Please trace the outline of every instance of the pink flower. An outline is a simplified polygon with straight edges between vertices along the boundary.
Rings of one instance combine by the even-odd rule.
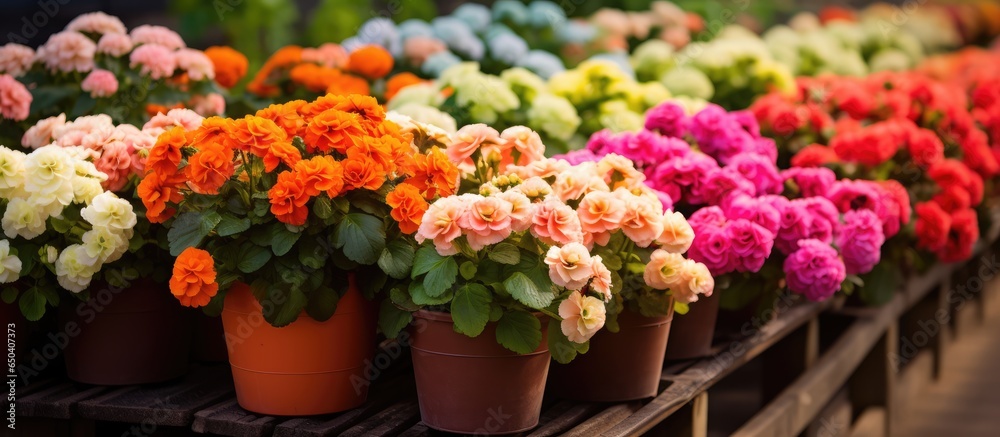
[[[79,15],[75,18],[66,26],[66,30],[75,31],[82,33],[109,34],[126,34],[126,27],[118,17],[113,16],[100,12],[93,12]]]
[[[453,142],[447,146],[446,153],[453,162],[458,163],[463,163],[469,161],[469,159],[477,150],[486,149],[501,142],[499,134],[496,130],[482,123],[464,126],[453,135]],[[484,155],[488,154],[486,150],[482,150]]]
[[[594,191],[609,191],[609,188],[602,178],[597,175],[595,163],[585,163],[580,165],[572,167],[568,170],[557,175],[555,181],[551,186],[553,190],[562,200],[567,201],[576,200],[585,194]]]
[[[64,125],[66,120],[65,113],[55,116],[43,119],[38,122],[27,131],[22,138],[21,145],[29,148],[38,148],[52,143],[53,137],[53,133],[55,129]]]
[[[653,288],[659,290],[678,290],[682,283],[682,268],[685,261],[684,257],[677,253],[668,252],[661,249],[656,249],[650,256],[650,260],[646,265],[643,276],[645,284]]]
[[[524,126],[514,126],[504,130],[500,135],[500,139],[504,140],[500,142],[501,159],[500,167],[501,171],[508,165],[523,165],[540,160],[545,158],[544,153],[545,147],[541,139],[537,133],[529,128]]]
[[[532,202],[543,201],[548,195],[552,193],[552,187],[540,177],[536,176],[533,176],[526,179],[520,184],[513,188],[513,191],[521,193],[531,200]]]
[[[836,180],[836,176],[832,170],[824,167],[804,168],[806,167],[794,167],[789,169],[782,171],[781,175],[786,181],[790,180],[794,182],[803,197],[825,196],[827,192]]]
[[[597,255],[592,257],[591,264],[592,272],[591,289],[603,295],[606,303],[612,298],[612,285],[611,272],[604,264],[601,256]]]
[[[120,141],[115,141],[104,145],[101,151],[101,156],[94,163],[98,170],[109,177],[101,184],[105,189],[111,191],[121,191],[128,182],[128,177],[132,167],[130,150],[128,145]]]
[[[738,265],[738,261],[733,254],[731,248],[732,243],[730,238],[721,227],[709,226],[701,226],[695,228],[696,233],[694,241],[687,254],[689,258],[705,264],[714,275],[720,275],[734,271]]]
[[[81,89],[86,92],[90,93],[91,97],[95,98],[102,97],[108,97],[117,92],[119,84],[117,79],[114,74],[109,71],[100,69],[93,69],[81,83]]]
[[[593,275],[594,269],[592,265],[592,259],[586,247],[579,243],[570,243],[561,247],[553,246],[549,248],[544,261],[549,267],[549,276],[555,285],[571,290],[580,290],[589,282]]]
[[[335,43],[325,43],[316,48],[303,48],[301,55],[302,61],[315,63],[330,68],[344,68],[348,65],[349,56],[345,50],[339,45]]]
[[[415,237],[418,242],[422,243],[427,240],[432,240],[438,253],[443,256],[453,255],[459,251],[451,243],[463,234],[458,222],[465,213],[466,203],[458,197],[447,197],[438,200],[430,205],[423,217]]]
[[[447,46],[441,41],[435,38],[422,36],[413,36],[405,40],[403,44],[403,52],[405,57],[416,67],[420,67],[429,56],[447,50]]]
[[[683,253],[687,251],[693,242],[695,235],[693,229],[681,212],[668,212],[663,215],[663,231],[660,236],[656,239],[657,244],[663,249],[675,253]]]
[[[163,26],[147,25],[142,25],[135,28],[131,31],[130,35],[135,44],[159,45],[172,50],[176,50],[187,47],[182,38],[175,32]]]
[[[844,224],[840,227],[836,241],[842,255],[847,274],[861,274],[868,273],[880,261],[881,247],[885,240],[881,222],[874,212],[867,210],[857,210],[844,213]]]
[[[15,77],[19,77],[29,71],[34,63],[35,58],[35,54],[34,50],[26,46],[14,43],[8,43],[0,48],[0,73],[5,73]]]
[[[774,243],[774,234],[757,224],[745,219],[738,219],[729,221],[723,229],[726,236],[730,241],[730,249],[734,258],[735,270],[743,272],[756,272],[760,270],[766,260],[770,256]]]
[[[668,101],[650,109],[646,114],[645,128],[652,131],[658,131],[662,134],[667,136],[681,138],[686,134],[690,121],[681,105]]]
[[[596,243],[600,245],[606,245],[613,230],[618,229],[625,214],[626,203],[615,194],[607,192],[595,191],[586,194],[579,204],[577,211],[582,231],[592,235]]]
[[[662,215],[662,209],[647,199],[632,195],[625,198],[625,214],[621,223],[622,232],[639,247],[647,247],[662,234],[664,225]]]
[[[115,57],[120,57],[130,52],[134,46],[132,40],[127,34],[107,33],[101,37],[98,41],[96,49],[97,53],[105,54]]]
[[[510,214],[512,230],[515,232],[520,232],[529,228],[531,224],[533,211],[534,209],[530,199],[522,193],[517,191],[512,190],[495,195],[499,198],[510,203],[512,207]]]
[[[207,116],[221,115],[225,113],[226,105],[225,97],[218,93],[210,93],[206,95],[196,95],[192,97],[190,104],[194,111],[200,115],[208,117]]]
[[[707,204],[727,207],[732,200],[743,195],[747,195],[751,196],[755,195],[756,189],[755,185],[747,179],[734,167],[725,167],[720,169],[715,169],[709,172],[704,180],[698,193],[692,193],[694,198],[700,198]]]
[[[468,231],[466,235],[470,246],[477,251],[488,245],[499,243],[509,236],[512,232],[511,223],[511,217],[512,207],[511,203],[497,197],[488,197],[477,196],[473,201],[467,205],[464,213],[459,220],[459,226],[463,229]]]
[[[90,39],[80,33],[72,31],[63,31],[50,36],[46,43],[37,49],[36,60],[41,61],[50,71],[73,72],[88,72],[94,68],[94,58],[96,50],[96,44]]]
[[[180,108],[170,109],[167,114],[160,113],[153,117],[146,123],[142,126],[142,131],[154,136],[158,136],[164,132],[176,126],[180,126],[189,131],[196,129],[201,126],[204,117],[189,109]]]
[[[558,310],[560,316],[563,320],[560,325],[561,331],[571,341],[578,343],[583,343],[587,341],[599,330],[604,326],[606,315],[606,309],[603,303],[597,298],[586,296],[579,292],[573,292],[567,299],[560,303]]]
[[[698,295],[711,296],[714,290],[714,278],[708,268],[704,264],[689,260],[685,260],[680,270],[681,285],[676,289],[672,293],[676,300],[685,303],[690,303],[698,301]]]
[[[686,155],[669,159],[656,166],[652,173],[650,186],[666,193],[676,202],[685,201],[690,204],[697,205],[706,203],[702,195],[702,187],[709,173],[719,169],[718,163],[710,157],[702,153],[690,153]]]
[[[739,153],[731,158],[726,167],[734,168],[745,178],[755,185],[757,195],[772,194],[780,194],[783,190],[783,179],[779,174],[776,165],[766,157],[752,153]]]
[[[583,241],[583,235],[580,220],[576,212],[571,207],[556,199],[548,199],[536,206],[535,213],[532,218],[531,233],[547,244],[566,244]]]
[[[746,219],[757,224],[762,226],[773,234],[778,234],[781,224],[781,210],[777,209],[774,205],[764,198],[758,198],[742,195],[733,199],[725,210],[725,216],[729,219]],[[786,200],[783,204],[788,204]]]
[[[8,74],[0,74],[0,115],[5,119],[16,121],[21,121],[27,119],[33,97],[24,85]]]
[[[194,81],[211,80],[215,78],[213,62],[202,51],[198,50],[185,48],[175,52],[176,68],[186,71],[190,79]]]
[[[798,242],[799,248],[788,256],[784,263],[784,269],[789,290],[793,292],[806,295],[810,300],[821,301],[833,296],[840,287],[846,276],[845,266],[835,250],[827,244],[817,240],[806,239]]]
[[[572,167],[569,162],[561,159],[541,159],[523,166],[509,165],[506,170],[509,173],[516,174],[523,179],[527,179],[532,177],[547,178],[557,175],[568,170]]]
[[[140,72],[154,79],[162,79],[172,77],[177,66],[175,52],[164,46],[156,44],[144,44],[133,50],[130,56],[130,67],[135,68],[141,66]]]
[[[688,223],[692,226],[697,236],[701,229],[706,227],[717,228],[721,228],[727,221],[727,216],[719,206],[709,206],[698,209],[688,220]]]

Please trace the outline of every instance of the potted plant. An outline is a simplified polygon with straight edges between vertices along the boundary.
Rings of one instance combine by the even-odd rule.
[[[444,193],[454,189],[458,177],[448,181],[443,173],[429,173],[427,161],[446,168],[452,165],[440,157],[421,154],[372,97],[327,95],[310,102],[296,101],[268,107],[242,119],[209,118],[193,131],[176,127],[162,134],[151,151],[146,175],[138,189],[152,222],[168,222],[170,253],[176,256],[169,288],[182,304],[222,315],[238,399],[242,407],[262,414],[305,415],[336,412],[359,406],[366,398],[365,359],[371,359],[376,345],[376,312],[371,300],[389,279],[408,276],[416,247],[411,237],[404,233],[413,223],[393,212],[398,182],[430,183]],[[423,198],[409,198],[420,209]]]
[[[423,244],[416,252],[409,280],[390,285],[390,301],[383,304],[382,327],[391,337],[411,322],[413,360],[422,420],[433,429],[462,433],[514,433],[537,426],[551,351],[562,357],[587,351],[587,340],[605,324],[605,300],[611,296],[611,273],[598,256],[593,258],[584,243],[581,224],[575,210],[557,196],[550,184],[540,177],[521,179],[514,170],[517,164],[546,165],[541,156],[544,149],[538,134],[524,127],[511,127],[502,133],[482,124],[464,127],[447,139],[447,155],[463,168],[462,193],[440,198],[430,204],[416,231],[416,239]],[[500,411],[511,417],[501,423],[493,423],[490,414]]]

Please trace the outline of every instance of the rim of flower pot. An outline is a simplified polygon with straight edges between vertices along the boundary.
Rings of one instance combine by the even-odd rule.
[[[454,322],[450,312],[437,311],[424,309],[420,309],[413,313],[415,317],[419,317],[436,321]],[[537,311],[530,313],[533,315],[540,318],[545,315],[544,313]],[[494,321],[489,323],[495,323]]]

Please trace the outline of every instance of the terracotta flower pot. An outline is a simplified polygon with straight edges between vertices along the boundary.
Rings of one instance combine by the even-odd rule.
[[[80,303],[68,298],[60,307],[58,326],[63,330],[47,337],[58,347],[64,347],[67,376],[74,381],[98,385],[128,385],[161,382],[182,376],[188,369],[192,324],[189,316],[172,296],[165,284],[157,284],[150,280],[140,280],[127,289],[118,289],[105,285],[92,285],[90,300]]]
[[[521,432],[535,427],[538,423],[550,357],[547,345],[545,323],[543,318],[543,337],[540,347],[531,354],[519,355],[504,348],[496,342],[496,323],[488,324],[480,336],[473,338],[454,332],[451,314],[421,310],[415,313],[411,348],[419,405],[423,422],[430,428],[448,432],[467,434],[505,434]]]
[[[227,292],[222,317],[237,397],[240,407],[254,412],[271,415],[318,415],[348,410],[364,403],[368,392],[368,381],[365,375],[365,366],[373,357],[376,346],[376,315],[374,305],[362,296],[351,277],[349,290],[339,301],[335,314],[328,321],[318,322],[303,312],[296,321],[284,327],[275,328],[264,320],[261,306],[244,283],[234,286]]]
[[[567,364],[553,364],[549,386],[551,393],[560,398],[584,401],[605,402],[616,402],[642,399],[655,396],[658,392],[673,314],[672,309],[666,317],[646,317],[628,310],[618,316],[619,332],[615,333],[605,330],[598,331],[592,338],[589,351]]]
[[[665,360],[682,360],[703,357],[711,354],[712,346],[716,323],[719,312],[720,293],[716,292],[710,297],[702,297],[696,302],[689,305],[689,310],[687,314],[676,316],[673,322],[673,329],[677,334],[671,340],[666,349]]]

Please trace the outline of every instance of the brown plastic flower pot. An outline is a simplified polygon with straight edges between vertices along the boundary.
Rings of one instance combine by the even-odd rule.
[[[673,313],[671,304],[670,314],[662,317],[646,317],[628,310],[618,316],[619,332],[613,333],[605,329],[597,332],[591,339],[589,351],[567,364],[554,363],[550,374],[549,390],[552,394],[560,398],[583,401],[606,402],[617,402],[648,398],[657,395],[663,367],[664,353],[667,347]],[[627,366],[628,371],[620,371],[623,365]]]
[[[192,328],[191,318],[175,300],[165,285],[148,280],[139,280],[129,288],[119,289],[103,284],[91,285],[90,300],[81,303],[69,298],[60,306],[59,323],[60,331],[46,337],[58,347],[63,348],[68,378],[78,382],[99,385],[128,385],[161,382],[182,376],[188,369]]]
[[[676,316],[673,322],[673,329],[675,334],[666,348],[665,360],[670,361],[692,359],[711,355],[713,339],[719,310],[720,293],[716,292],[707,297],[703,296],[696,302],[690,304],[688,313]]]
[[[316,321],[303,312],[296,321],[278,329],[264,320],[261,306],[245,284],[234,285],[226,294],[222,317],[238,403],[244,409],[262,414],[286,416],[315,415],[344,411],[360,406],[367,398],[369,382],[366,364],[370,365],[376,349],[376,314],[374,304],[363,297],[351,277],[348,292],[339,300],[335,314],[325,322]]]
[[[414,314],[415,320],[411,328],[413,342],[411,348],[419,405],[423,422],[430,428],[453,433],[485,435],[518,433],[534,428],[538,423],[550,357],[547,346],[545,318],[542,324],[543,337],[539,348],[531,354],[519,355],[502,347],[496,340],[496,324],[490,323],[478,337],[473,338],[454,332],[451,314],[421,310]]]

